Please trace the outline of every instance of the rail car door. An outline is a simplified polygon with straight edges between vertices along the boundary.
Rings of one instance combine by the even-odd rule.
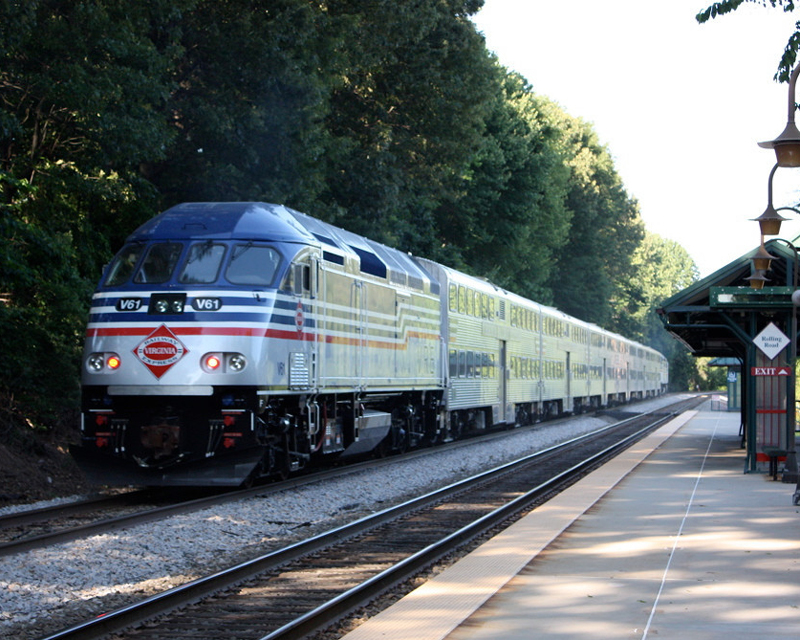
[[[365,379],[368,375],[366,368],[366,346],[368,342],[368,317],[366,305],[367,290],[363,282],[353,281],[351,289],[351,305],[353,325],[355,336],[353,347],[353,368],[354,377],[353,384],[357,387],[363,387]]]
[[[573,410],[572,395],[572,388],[571,353],[566,351],[566,359],[565,363],[566,369],[565,374],[566,378],[565,381],[566,387],[565,391],[566,393],[566,400],[563,409],[564,412],[570,412]]]
[[[288,367],[290,389],[307,389],[316,385],[316,340],[309,339],[309,335],[313,336],[318,327],[310,323],[314,317],[317,280],[316,275],[316,262],[306,258],[306,260],[292,264],[289,277],[294,300],[294,309],[293,309],[297,340],[293,341],[289,354]]]
[[[630,360],[626,363],[625,378],[626,376],[625,386],[626,390],[625,401],[630,401],[631,395],[631,381]]]
[[[508,423],[509,419],[508,415],[509,411],[508,402],[508,380],[509,372],[507,366],[507,341],[501,340],[499,346],[499,364],[500,368],[499,385],[500,415],[500,421]]]

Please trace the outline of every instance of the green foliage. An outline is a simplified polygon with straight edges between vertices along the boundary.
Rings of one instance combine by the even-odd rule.
[[[632,254],[630,274],[618,282],[616,327],[624,334],[644,342],[661,351],[670,360],[670,385],[673,390],[693,389],[698,385],[704,389],[708,388],[695,360],[684,347],[667,333],[655,312],[664,301],[697,281],[698,277],[697,267],[684,248],[675,242],[647,232],[643,241]]]
[[[330,4],[333,23],[360,37],[342,37],[349,64],[343,83],[333,91],[327,124],[330,132],[340,143],[340,167],[329,175],[324,200],[331,215],[328,219],[352,230],[427,257],[461,263],[461,252],[451,246],[448,212],[464,201],[464,183],[474,159],[481,152],[486,113],[501,87],[480,37],[466,17],[480,3],[430,0],[400,3],[389,0],[352,0]]]
[[[548,114],[523,78],[498,66],[494,72],[502,89],[491,105],[480,147],[463,182],[464,196],[458,201],[445,204],[437,212],[444,247],[460,246],[461,266],[506,288],[546,303],[552,302],[552,295],[547,283],[555,253],[566,241],[571,216],[565,206],[566,186],[569,173],[558,145],[559,135]]]
[[[4,357],[3,374],[0,378],[0,393],[5,409],[23,407],[33,420],[54,420],[63,404],[70,406],[76,402],[78,387],[77,365],[82,325],[85,319],[84,300],[91,290],[77,273],[71,237],[28,222],[21,215],[22,207],[17,204],[0,208],[0,235],[4,240],[0,248],[0,328],[0,351]],[[35,192],[26,181],[0,174],[0,185],[3,195],[15,190],[20,201],[34,196]],[[53,395],[58,398],[57,404],[52,401]]]
[[[670,371],[669,391],[676,392],[691,390],[692,391],[699,389],[697,365],[695,358],[690,354],[688,350],[681,348],[669,357]]]
[[[618,285],[636,271],[631,268],[632,256],[644,237],[643,225],[636,202],[628,196],[614,167],[610,153],[599,142],[593,129],[583,122],[570,116],[551,103],[543,102],[560,137],[559,145],[569,171],[566,196],[567,218],[571,221],[566,242],[561,242],[555,256],[555,265],[549,283],[554,293],[554,302],[557,307],[574,316],[623,333],[637,334],[635,327],[621,326],[626,319],[620,307],[625,304],[625,295],[619,295]]]
[[[141,3],[133,6],[114,0],[65,3],[54,0],[33,2],[0,4],[0,23],[4,24],[0,41],[0,208],[3,244],[0,254],[0,340],[7,365],[0,374],[0,392],[5,407],[21,411],[33,421],[50,420],[77,402],[78,360],[89,295],[102,267],[126,234],[153,211],[155,191],[139,174],[139,163],[162,156],[171,134],[168,120],[161,111],[173,85],[167,73],[177,52],[168,36],[170,24],[176,18],[177,2]]]
[[[750,3],[759,4],[766,7],[768,4],[773,8],[780,7],[786,12],[794,11],[794,4],[793,0],[722,0],[724,1],[714,3],[709,7],[697,14],[696,18],[698,22],[702,24],[713,18],[735,11],[738,7],[745,3]]]
[[[324,184],[328,156],[335,151],[328,144],[322,121],[328,109],[328,96],[344,67],[337,50],[342,38],[331,29],[326,13],[305,0],[284,0],[266,3],[247,0],[198,0],[193,9],[182,16],[179,46],[184,54],[172,70],[175,84],[168,103],[173,137],[163,156],[151,158],[143,173],[161,192],[165,206],[185,201],[231,200],[265,200],[290,204],[301,209],[313,204]]]
[[[667,341],[672,342],[653,312],[663,301],[697,281],[698,273],[696,266],[684,248],[675,242],[647,232],[643,241],[631,254],[630,272],[618,281],[616,313],[616,325],[620,331],[663,350],[668,349]]]

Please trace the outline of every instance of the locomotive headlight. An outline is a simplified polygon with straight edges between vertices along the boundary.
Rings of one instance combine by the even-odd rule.
[[[93,353],[88,356],[86,360],[86,368],[91,373],[109,373],[114,371],[121,366],[121,359],[117,353]]]
[[[245,357],[241,354],[234,354],[229,357],[228,363],[228,368],[233,372],[238,372],[244,369],[246,365],[246,361]]]
[[[178,315],[184,313],[185,307],[186,293],[156,293],[151,296],[148,308],[148,313],[157,315],[170,314]]]

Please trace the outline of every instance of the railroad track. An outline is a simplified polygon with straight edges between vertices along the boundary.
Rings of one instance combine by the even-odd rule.
[[[166,638],[224,638],[273,640],[304,637],[364,604],[503,522],[516,517],[614,455],[674,415],[702,401],[697,398],[659,411],[631,418],[407,502],[326,533],[168,591],[51,636],[49,640],[97,639],[113,633],[115,638],[150,640]]]
[[[423,449],[387,459],[366,461],[314,472],[282,481],[269,483],[243,489],[219,490],[206,490],[199,488],[142,489],[109,496],[100,495],[72,502],[0,516],[0,558],[84,537],[118,530],[208,508],[220,504],[255,497],[267,497],[269,493],[282,491],[329,478],[365,470],[392,461],[431,454],[432,449]],[[439,447],[435,450],[442,451],[452,446],[460,446],[500,435],[493,433]]]
[[[73,540],[81,537],[114,531],[126,527],[200,509],[231,499],[228,494],[212,493],[193,490],[188,490],[179,496],[176,492],[141,489],[109,496],[102,495],[54,506],[14,513],[0,517],[0,557],[6,556]]]
[[[317,469],[306,475],[244,489],[222,490],[210,490],[199,488],[157,488],[134,490],[113,495],[99,495],[67,503],[0,516],[0,558],[86,537],[110,532],[197,511],[220,504],[255,497],[268,497],[269,492],[277,492],[301,486],[308,483],[361,471],[399,460],[406,460],[505,436],[511,431],[495,431],[440,446],[433,449],[420,449],[385,459],[369,460],[329,469]],[[535,424],[512,431],[536,428]],[[549,424],[558,424],[558,419]]]

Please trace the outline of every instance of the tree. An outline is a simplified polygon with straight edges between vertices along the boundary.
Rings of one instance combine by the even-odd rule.
[[[499,91],[486,118],[486,127],[480,148],[464,181],[464,198],[442,207],[437,211],[446,246],[459,246],[468,270],[490,279],[499,285],[544,303],[553,302],[548,281],[555,255],[567,239],[570,217],[565,205],[568,171],[559,145],[560,135],[542,102],[522,77],[497,65],[496,69]]]
[[[89,293],[110,250],[153,204],[155,192],[137,172],[141,161],[161,157],[171,129],[160,107],[171,88],[169,68],[177,53],[173,18],[187,2],[165,0],[132,5],[118,0],[88,0],[67,3],[56,0],[0,3],[0,197],[3,249],[0,253],[0,323],[6,367],[0,373],[0,391],[4,399],[25,405],[32,419],[52,414],[77,398],[77,357]]]
[[[616,325],[624,335],[643,342],[662,352],[670,362],[670,385],[672,389],[687,389],[701,384],[702,375],[698,369],[697,363],[690,355],[686,348],[669,335],[654,311],[666,300],[698,280],[697,267],[685,249],[676,242],[648,232],[643,241],[634,253],[631,262],[632,271],[620,284],[618,296],[619,305],[616,309]]]
[[[180,46],[183,54],[174,66],[174,89],[169,95],[167,109],[171,116],[171,130],[165,154],[149,158],[143,169],[144,176],[158,187],[165,207],[185,201],[260,200],[289,204],[300,209],[313,210],[325,183],[334,150],[323,127],[332,87],[344,73],[342,55],[336,52],[347,34],[336,32],[320,3],[298,0],[263,2],[248,0],[197,0],[191,10],[182,14],[180,22]]]
[[[663,348],[667,336],[654,312],[663,301],[697,281],[698,272],[695,264],[684,248],[676,242],[648,232],[640,245],[633,253],[631,259],[631,272],[620,282],[615,320],[618,328],[630,337],[644,341],[658,348]]]
[[[566,204],[571,222],[567,240],[557,253],[550,281],[556,306],[565,312],[580,318],[624,333],[623,327],[617,326],[615,309],[625,302],[619,298],[619,283],[633,272],[632,256],[644,236],[644,228],[636,201],[627,194],[607,148],[601,144],[591,126],[565,113],[550,102],[548,108],[555,126],[560,133],[560,143],[569,173]]]
[[[459,258],[459,251],[440,251],[449,233],[437,211],[450,206],[458,207],[463,198],[465,176],[481,146],[486,110],[498,88],[483,41],[467,17],[483,4],[474,0],[417,0],[399,3],[388,0],[345,0],[328,5],[333,24],[348,32],[342,39],[348,64],[342,84],[333,91],[327,129],[345,150],[328,176],[325,200],[330,221],[399,248],[432,258]]]

